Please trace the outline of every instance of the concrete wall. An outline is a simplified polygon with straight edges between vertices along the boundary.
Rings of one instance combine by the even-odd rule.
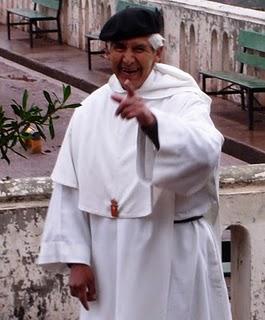
[[[36,260],[39,250],[40,238],[46,213],[48,201],[51,190],[51,184],[49,179],[43,178],[15,180],[0,183],[0,297],[0,320],[27,320],[32,319],[37,320],[74,320],[78,318],[78,302],[69,296],[67,284],[68,280],[67,275],[53,274],[49,274],[36,265]]]
[[[34,178],[32,179],[17,179],[0,182],[0,246],[1,250],[0,281],[0,320],[25,320],[29,319],[58,320],[72,320],[77,319],[78,305],[75,299],[70,297],[67,285],[67,276],[49,274],[36,265],[36,259],[39,249],[41,235],[48,202],[52,188],[49,178]],[[222,168],[220,184],[220,219],[222,232],[230,226],[232,238],[231,288],[233,320],[265,320],[265,314],[265,232],[265,165],[248,165],[246,166]]]
[[[225,168],[222,173],[220,184],[220,216],[222,231],[229,226],[231,231],[231,291],[233,320],[265,320],[265,314],[265,231],[265,164]]]

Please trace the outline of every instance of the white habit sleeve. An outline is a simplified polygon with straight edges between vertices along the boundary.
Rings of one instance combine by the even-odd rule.
[[[218,166],[223,138],[219,132],[214,126],[209,115],[209,105],[195,94],[190,93],[183,103],[180,98],[171,100],[169,106],[165,109],[151,109],[157,119],[160,148],[158,152],[149,138],[144,134],[140,128],[138,132],[137,157],[137,168],[139,177],[144,181],[158,187],[171,190],[180,195],[189,195],[195,193],[206,185],[211,174],[215,171]]]
[[[42,265],[46,268],[55,271],[59,271],[69,263],[80,263],[90,265],[91,251],[91,239],[89,218],[89,214],[78,209],[78,190],[76,189],[59,184],[55,184],[53,193],[51,198],[43,232],[41,246],[38,263]]]

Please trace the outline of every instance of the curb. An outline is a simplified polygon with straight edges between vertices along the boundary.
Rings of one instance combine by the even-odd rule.
[[[68,84],[88,93],[91,93],[99,87],[94,84],[61,71],[52,68],[37,61],[15,53],[0,47],[0,56],[24,66],[28,68],[41,73],[50,77]]]

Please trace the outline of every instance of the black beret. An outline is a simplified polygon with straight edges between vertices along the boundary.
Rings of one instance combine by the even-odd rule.
[[[137,37],[145,36],[160,32],[162,24],[161,25],[162,20],[160,12],[156,9],[157,10],[153,10],[142,8],[133,7],[129,7],[125,9],[120,11],[115,14],[107,21],[103,27],[99,36],[100,40],[107,41],[118,41],[127,39]]]

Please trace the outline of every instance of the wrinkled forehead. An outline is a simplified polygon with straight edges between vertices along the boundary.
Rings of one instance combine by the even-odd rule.
[[[109,43],[106,48],[110,48],[111,46],[111,42],[112,44],[117,43],[124,43],[126,46],[128,40],[133,43],[135,43],[136,46],[139,45],[145,46],[146,44],[149,48],[150,46],[152,50],[157,50],[162,47],[164,46],[165,39],[159,34],[157,33],[158,34],[147,35],[149,36],[135,37],[126,40],[114,41],[109,41]]]
[[[149,41],[149,36],[145,36],[141,37],[134,37],[129,39],[125,39],[114,41],[109,41],[110,45],[117,45],[132,46],[136,46],[140,45],[147,46],[151,47],[151,45]]]

